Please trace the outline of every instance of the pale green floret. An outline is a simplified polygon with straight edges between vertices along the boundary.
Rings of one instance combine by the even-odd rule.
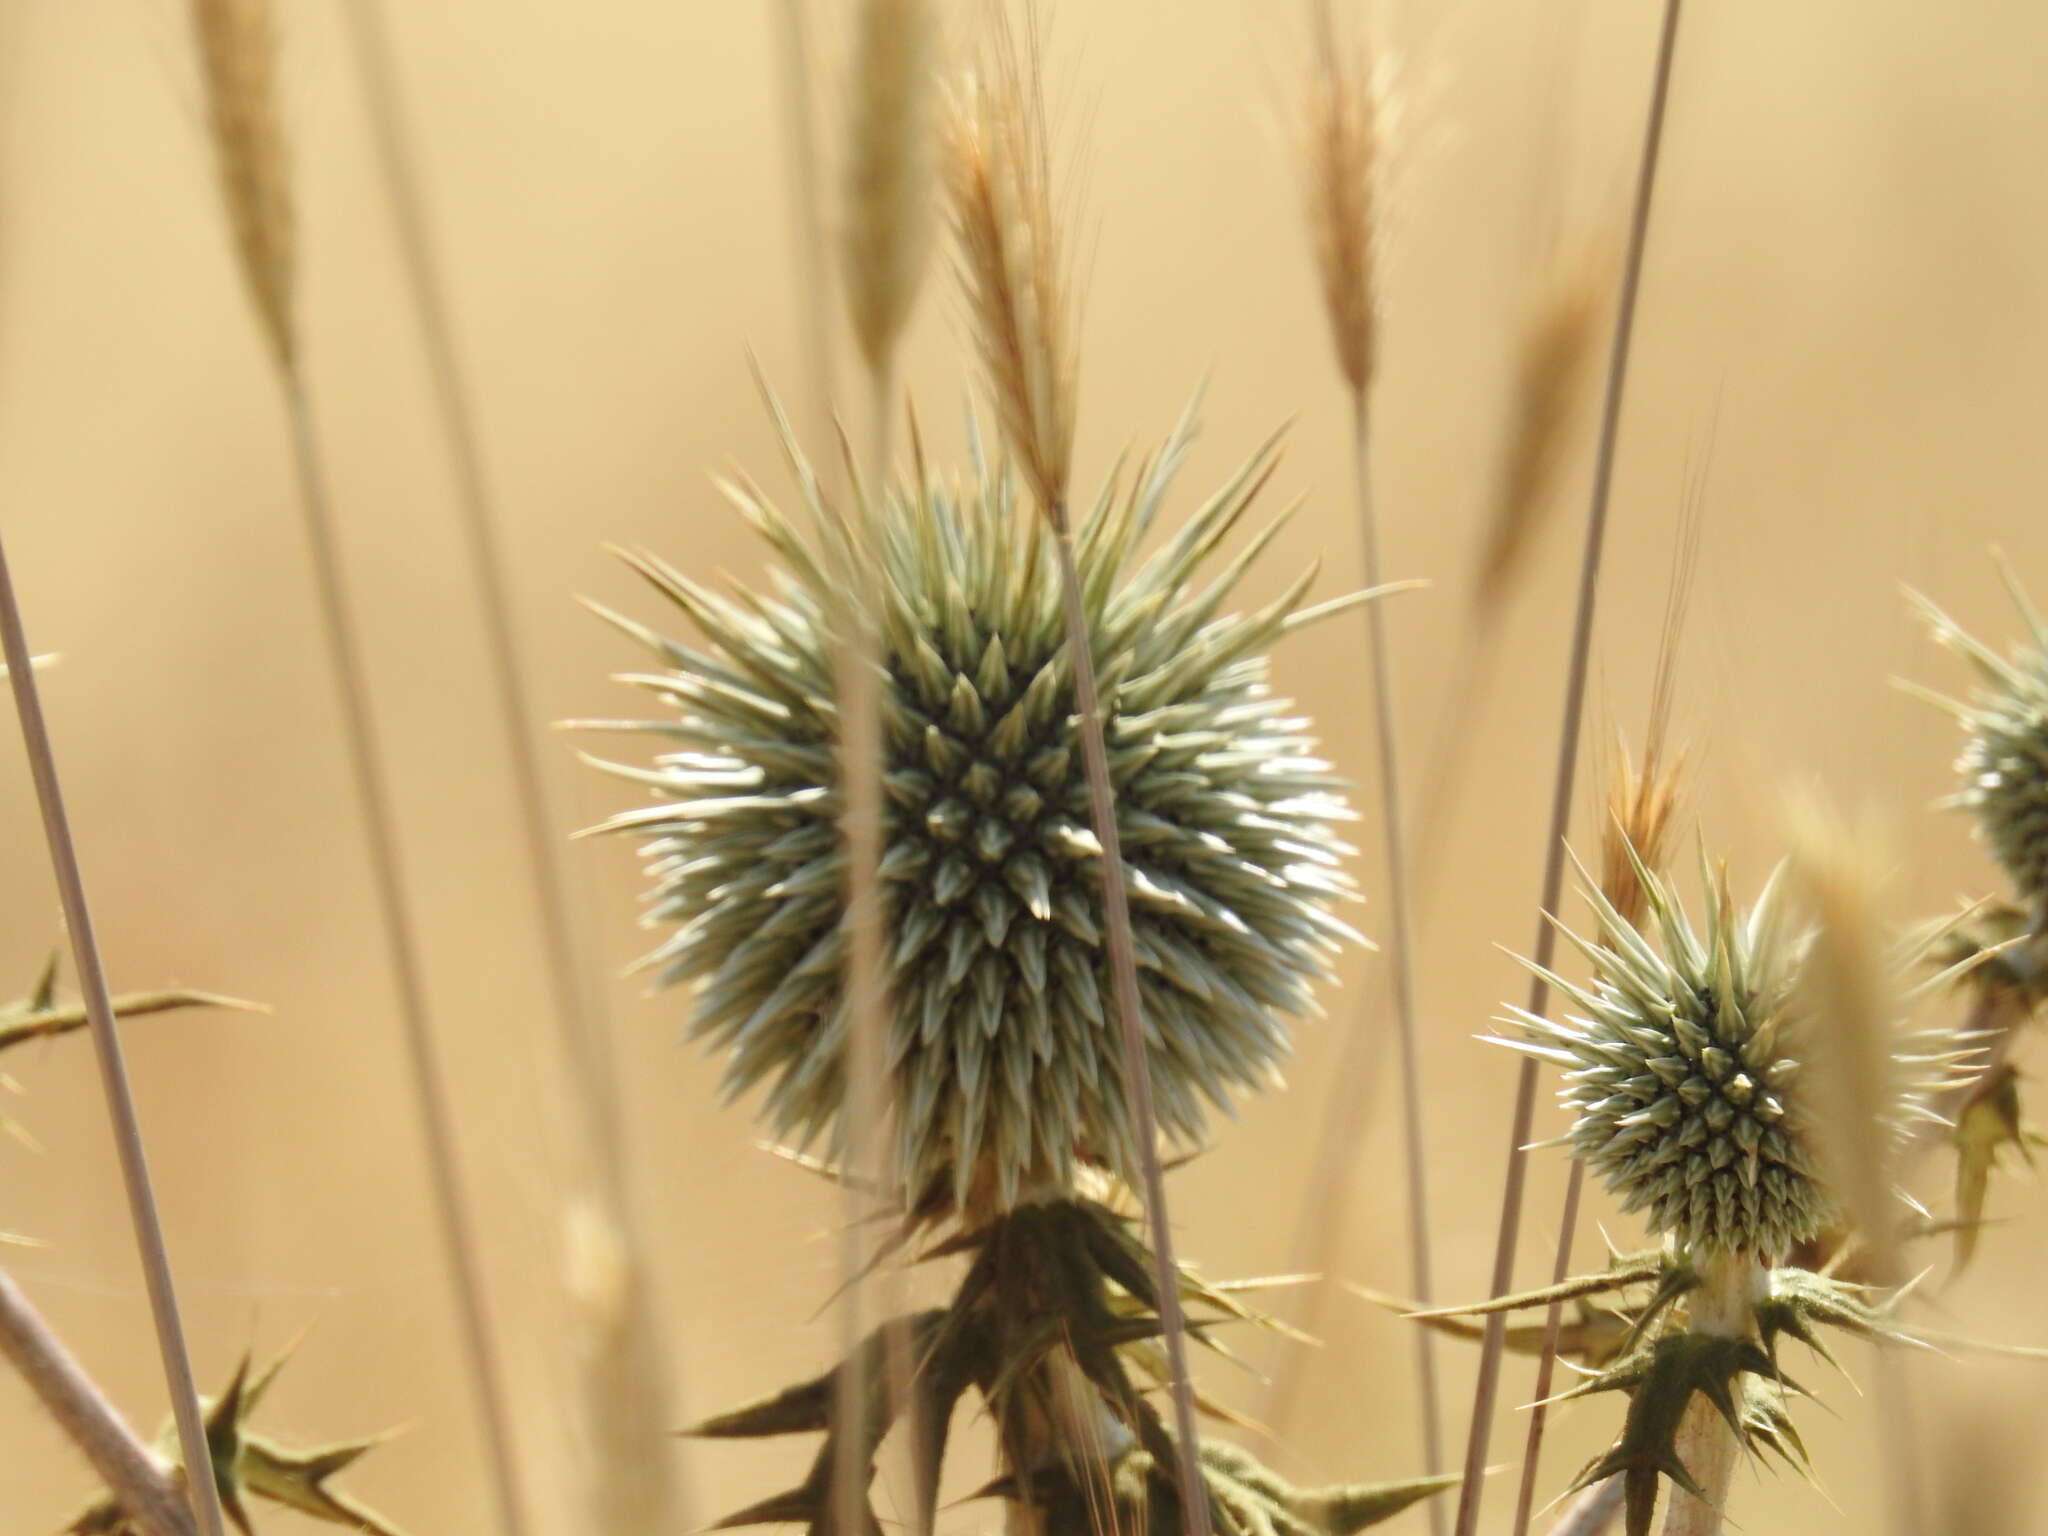
[[[979,454],[969,475],[898,485],[880,512],[887,817],[881,873],[888,893],[889,1063],[895,1074],[898,1173],[912,1190],[989,1176],[1005,1206],[1024,1188],[1068,1187],[1081,1158],[1135,1173],[1104,942],[1100,857],[1090,818],[1052,546],[1044,528]],[[1137,558],[1187,443],[1186,423],[1125,496],[1108,487],[1078,531],[1079,565],[1104,698],[1157,1114],[1166,1136],[1200,1138],[1208,1109],[1271,1083],[1290,1042],[1284,1016],[1303,1014],[1336,946],[1356,936],[1329,909],[1354,894],[1333,823],[1349,815],[1301,720],[1268,691],[1266,650],[1286,632],[1338,605],[1298,611],[1307,576],[1271,605],[1243,615],[1220,610],[1272,529],[1203,585],[1195,577],[1244,515],[1272,464],[1269,444],[1148,558]],[[634,678],[675,709],[674,719],[634,724],[680,743],[648,768],[621,770],[651,786],[657,804],[613,818],[609,828],[649,835],[650,923],[676,929],[649,958],[663,982],[696,984],[691,1031],[726,1053],[729,1092],[763,1085],[773,1131],[806,1142],[833,1131],[841,1103],[845,941],[827,573],[815,536],[832,518],[799,464],[812,530],[807,534],[750,485],[724,490],[780,557],[776,594],[717,594],[647,556],[633,562],[705,636],[700,650],[619,621],[661,655],[667,670]]]
[[[1956,715],[1969,737],[1956,765],[1963,787],[1947,803],[1971,810],[1995,858],[2033,909],[2037,921],[2048,916],[2048,628],[2008,572],[2008,584],[2032,637],[2006,657],[1963,631],[1952,619],[1924,598],[1916,598],[1938,641],[1971,663],[1982,683],[1968,703],[1937,699]]]
[[[1652,1231],[1674,1236],[1687,1252],[1778,1256],[1830,1225],[1834,1204],[1818,1181],[1802,1123],[1790,1015],[1807,939],[1784,931],[1775,876],[1746,917],[1738,919],[1722,870],[1705,872],[1711,904],[1702,936],[1667,883],[1637,863],[1656,933],[1637,932],[1596,889],[1588,891],[1601,926],[1597,942],[1562,930],[1593,966],[1594,980],[1587,987],[1550,977],[1580,1013],[1555,1022],[1515,1010],[1534,1042],[1504,1042],[1567,1067],[1561,1098],[1576,1117],[1567,1142],[1632,1212],[1645,1211]]]

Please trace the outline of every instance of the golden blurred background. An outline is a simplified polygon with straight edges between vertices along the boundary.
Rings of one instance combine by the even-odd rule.
[[[171,0],[12,0],[0,33],[0,515],[38,649],[63,653],[43,680],[115,983],[184,982],[265,1001],[271,1016],[189,1014],[130,1025],[127,1040],[201,1380],[217,1388],[245,1348],[273,1349],[312,1327],[271,1404],[272,1427],[310,1440],[411,1424],[350,1486],[416,1534],[489,1529],[478,1444],[312,608],[284,423],[215,201],[184,9]],[[1704,479],[1703,555],[1679,681],[1677,731],[1694,755],[1695,804],[1750,892],[1779,853],[1787,785],[1818,784],[1887,818],[1900,916],[1932,915],[1995,877],[1960,817],[1931,810],[1949,783],[1954,727],[1887,684],[1893,674],[1961,685],[1905,609],[1902,582],[2001,644],[2018,630],[1986,550],[1997,544],[2048,595],[2048,10],[1887,0],[1691,7],[1681,44],[1601,604],[1591,742],[1617,723],[1640,733],[1675,527],[1690,475]],[[607,674],[636,661],[571,598],[586,594],[666,622],[601,546],[644,543],[695,573],[758,574],[762,552],[706,486],[736,462],[775,484],[779,465],[746,368],[799,391],[802,378],[782,78],[773,5],[439,0],[390,8],[533,662],[548,720],[638,708]],[[395,786],[441,1051],[454,1085],[517,1431],[542,1530],[572,1531],[574,1385],[565,1334],[566,1079],[547,1017],[533,907],[436,423],[354,61],[336,4],[280,5],[310,367]],[[1319,558],[1335,594],[1357,580],[1340,401],[1279,122],[1302,30],[1292,8],[1255,0],[1090,0],[1057,9],[1054,78],[1082,151],[1088,270],[1080,476],[1158,438],[1206,377],[1205,431],[1183,482],[1182,507],[1281,420],[1294,420],[1275,504],[1306,497],[1251,594]],[[1509,368],[1532,286],[1615,224],[1630,180],[1657,8],[1615,0],[1388,4],[1383,29],[1403,101],[1377,398],[1380,488],[1391,570],[1429,578],[1393,609],[1410,774],[1419,773],[1460,635],[1503,423]],[[1501,947],[1530,944],[1578,523],[1583,449],[1524,585],[1503,615],[1499,680],[1459,726],[1472,767],[1444,852],[1422,963],[1439,1290],[1485,1291],[1516,1062],[1476,1043],[1524,981]],[[713,1064],[678,1046],[683,998],[609,984],[626,1121],[680,1412],[694,1417],[823,1368],[838,1204],[817,1181],[763,1155],[740,1109],[720,1109]],[[1311,1219],[1343,1224],[1342,1277],[1398,1290],[1405,1283],[1397,1135],[1385,1074],[1334,1081],[1338,1041],[1378,986],[1375,961],[1348,957],[1287,1092],[1248,1106],[1212,1152],[1174,1180],[1182,1252],[1213,1275],[1280,1270],[1292,1253],[1318,1130],[1333,1104],[1360,1170],[1353,1197]],[[45,1245],[6,1262],[125,1410],[146,1429],[165,1411],[153,1341],[89,1051],[81,1039],[14,1053],[6,1107],[44,1150],[0,1143],[0,1227]],[[1286,1472],[1319,1480],[1419,1471],[1404,1325],[1341,1293],[1323,1306]],[[1915,1366],[1918,1433],[1937,1487],[1943,1468],[2025,1455],[2048,1411],[2048,1371],[2035,1361],[1926,1360]],[[1743,1474],[1735,1514],[1751,1536],[1876,1529],[1882,1487],[1868,1402],[1832,1382],[1803,1422],[1825,1491]],[[2048,1210],[2038,1185],[2002,1184],[1978,1269],[1935,1302],[1943,1327],[2040,1345]],[[24,990],[58,938],[33,796],[18,752],[0,753],[1,977]],[[0,1529],[54,1529],[89,1491],[89,1474],[11,1376],[0,1379]],[[1371,802],[1365,681],[1351,632],[1289,641],[1279,680]],[[936,268],[916,320],[907,378],[935,439],[951,450],[971,383],[956,301]],[[639,878],[626,842],[572,851],[584,945],[614,977],[645,943],[633,925]],[[676,1445],[700,1520],[772,1491],[781,1450]],[[548,745],[563,832],[625,804],[632,793]],[[1534,1160],[1521,1275],[1547,1272],[1564,1164]],[[1606,1402],[1558,1417],[1547,1495],[1612,1431]],[[2038,1459],[2019,1461],[2012,1532],[2048,1531]],[[1517,1454],[1527,1365],[1510,1363],[1495,1461]],[[1472,1355],[1446,1351],[1454,1443],[1469,1403]],[[812,55],[842,51],[843,5],[812,4]],[[1248,1410],[1264,1398],[1253,1376],[1205,1366],[1210,1388]],[[1381,889],[1368,817],[1358,871]],[[993,1523],[985,1506],[950,1517],[961,1531]],[[1495,1522],[1512,1506],[1511,1478],[1492,1493]]]

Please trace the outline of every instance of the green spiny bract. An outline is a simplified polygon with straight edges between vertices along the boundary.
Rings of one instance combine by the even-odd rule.
[[[1834,1217],[1834,1204],[1817,1180],[1803,1130],[1790,1024],[1805,939],[1786,933],[1773,879],[1746,917],[1738,919],[1723,871],[1706,873],[1710,902],[1705,935],[1700,935],[1670,886],[1638,861],[1636,866],[1656,928],[1655,938],[1639,932],[1595,889],[1588,889],[1601,929],[1597,942],[1563,930],[1594,967],[1588,986],[1550,978],[1581,1012],[1556,1022],[1514,1010],[1534,1040],[1504,1042],[1568,1068],[1561,1096],[1575,1116],[1568,1143],[1631,1211],[1646,1210],[1651,1230],[1675,1237],[1684,1251],[1777,1256],[1822,1230]]]
[[[404,1536],[399,1529],[343,1491],[331,1486],[331,1480],[388,1438],[388,1434],[307,1450],[294,1449],[250,1430],[247,1423],[290,1355],[288,1350],[252,1377],[245,1357],[221,1398],[205,1403],[208,1453],[223,1512],[234,1529],[246,1536],[256,1536],[248,1505],[251,1495],[314,1520],[341,1526],[365,1536]],[[121,1504],[110,1495],[98,1499],[66,1527],[64,1536],[134,1536],[137,1529]],[[187,1472],[178,1462],[176,1429],[166,1426],[158,1447],[182,1484]]]
[[[1957,716],[1969,738],[1956,765],[1964,786],[1948,803],[1969,809],[1994,856],[2033,911],[2037,926],[2048,916],[2048,628],[2008,572],[2007,582],[2032,639],[2005,657],[1967,633],[1932,602],[1914,595],[1938,642],[1967,660],[1981,681],[1970,702],[1937,699]]]
[[[882,1440],[901,1424],[912,1436],[908,1530],[931,1531],[955,1410],[972,1389],[992,1418],[1008,1470],[976,1492],[1033,1508],[1045,1532],[1113,1531],[1168,1536],[1183,1530],[1174,1443],[1147,1390],[1166,1374],[1156,1346],[1162,1328],[1153,1257],[1125,1217],[1092,1198],[1026,1204],[933,1245],[922,1257],[966,1256],[969,1265],[949,1304],[886,1323],[833,1371],[694,1426],[691,1435],[724,1439],[822,1432],[823,1442],[799,1484],[717,1521],[713,1529],[801,1523],[812,1536],[841,1536],[850,1529],[839,1508],[838,1457],[853,1457],[861,1494],[850,1530],[874,1533],[882,1528],[866,1495]],[[1456,1475],[1310,1489],[1294,1488],[1239,1447],[1205,1439],[1199,1467],[1218,1536],[1351,1536],[1458,1482]],[[1281,1327],[1240,1300],[1244,1286],[1213,1286],[1183,1267],[1180,1284],[1193,1338],[1214,1348],[1217,1326],[1234,1321]],[[858,1395],[842,1391],[849,1369],[864,1386]],[[1072,1424],[1049,1445],[1045,1426]],[[892,1380],[892,1354],[908,1374]]]
[[[1078,1160],[1133,1171],[1137,1137],[1129,1123],[1104,943],[1100,856],[1090,818],[1051,536],[977,451],[972,472],[956,482],[923,469],[872,511],[884,680],[885,885],[898,1174],[914,1190],[947,1181],[961,1200],[976,1181],[1003,1207],[1025,1191],[1070,1189]],[[1107,487],[1078,532],[1078,567],[1103,697],[1158,1120],[1170,1138],[1199,1139],[1208,1109],[1271,1083],[1289,1042],[1283,1017],[1303,1013],[1335,947],[1355,935],[1328,908],[1353,894],[1332,822],[1349,815],[1301,720],[1268,691],[1266,649],[1292,628],[1338,605],[1298,611],[1308,577],[1256,612],[1227,615],[1222,605],[1273,529],[1204,584],[1196,575],[1242,518],[1273,465],[1268,444],[1148,558],[1138,558],[1187,443],[1186,422],[1124,496]],[[763,1085],[774,1132],[808,1142],[837,1128],[847,1014],[844,872],[831,625],[846,585],[822,550],[842,525],[792,447],[810,526],[806,532],[749,484],[722,487],[783,562],[775,594],[717,594],[647,555],[632,562],[706,637],[700,650],[619,619],[663,658],[666,670],[634,678],[677,711],[668,721],[630,723],[679,743],[650,767],[618,770],[651,786],[657,804],[614,817],[606,828],[648,835],[649,923],[676,929],[648,959],[663,983],[694,982],[693,1033],[725,1052],[728,1093]]]

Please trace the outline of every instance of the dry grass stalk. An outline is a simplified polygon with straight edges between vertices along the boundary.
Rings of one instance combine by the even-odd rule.
[[[1619,733],[1609,760],[1599,873],[1600,891],[1629,925],[1640,926],[1649,906],[1639,869],[1661,874],[1668,868],[1671,839],[1683,793],[1685,753],[1668,744],[1679,647],[1697,571],[1704,488],[1703,472],[1689,483],[1675,543],[1640,767],[1633,763]],[[1559,1305],[1546,1310],[1523,1457],[1514,1530],[1526,1531],[1532,1518],[1563,1316]],[[1571,1160],[1552,1272],[1552,1284],[1562,1283],[1571,1272],[1573,1247],[1584,1186],[1585,1163]]]
[[[204,78],[209,128],[215,146],[219,180],[241,267],[264,333],[281,367],[293,368],[296,344],[292,297],[294,277],[294,228],[287,161],[274,78],[275,44],[268,0],[190,0]]]
[[[1536,302],[1520,337],[1510,409],[1510,424],[1500,466],[1498,486],[1484,538],[1473,599],[1474,615],[1486,623],[1499,618],[1505,597],[1522,571],[1546,513],[1555,506],[1557,483],[1588,402],[1598,354],[1597,346],[1613,280],[1613,254],[1605,245],[1553,277]]]
[[[1545,1013],[1550,989],[1542,974],[1555,953],[1556,933],[1548,915],[1556,911],[1561,895],[1598,586],[1628,367],[1683,0],[1665,0],[1636,180],[1616,318],[1610,343],[1567,675],[1536,938],[1532,956],[1537,968],[1526,1007],[1532,1015]],[[1538,1068],[1527,1058],[1518,1073],[1490,1295],[1506,1295],[1512,1286],[1535,1105]],[[1488,1319],[1480,1355],[1455,1536],[1475,1536],[1484,1490],[1484,1472],[1504,1353],[1505,1316],[1498,1313]],[[1519,1519],[1515,1536],[1525,1536],[1527,1519]]]
[[[409,290],[416,308],[438,413],[450,449],[468,564],[480,597],[494,686],[541,925],[551,1010],[559,1030],[582,1144],[594,1190],[571,1203],[569,1261],[571,1277],[590,1271],[578,1252],[603,1251],[615,1276],[604,1288],[605,1306],[577,1291],[585,1416],[592,1435],[585,1517],[599,1529],[647,1530],[688,1526],[663,1428],[675,1421],[664,1378],[670,1355],[652,1306],[628,1181],[607,1010],[579,961],[568,878],[535,737],[530,664],[512,615],[508,574],[473,408],[420,175],[388,30],[378,0],[355,0],[345,8],[367,98],[373,138],[392,204]]]
[[[198,1529],[179,1483],[156,1455],[142,1443],[5,1271],[0,1269],[0,1352],[14,1365],[50,1417],[77,1446],[134,1523],[137,1536],[196,1536]]]
[[[978,67],[971,70],[952,104],[947,171],[959,277],[967,302],[972,333],[1004,431],[1042,509],[1062,526],[1071,467],[1078,389],[1073,273],[1054,206],[1050,132],[1044,107],[1040,39],[1034,26],[1022,47],[1007,26],[995,25]]]
[[[851,76],[844,191],[845,205],[840,246],[842,273],[851,328],[871,376],[882,377],[892,369],[894,348],[921,286],[935,218],[937,73],[940,22],[931,0],[867,0],[859,10]],[[876,403],[887,414],[887,399]]]
[[[891,1109],[885,1057],[889,1016],[884,902],[880,874],[885,818],[880,640],[873,617],[881,611],[874,538],[890,488],[890,429],[898,344],[923,278],[936,214],[939,17],[930,0],[867,0],[859,10],[852,61],[840,256],[849,320],[868,375],[871,436],[866,464],[855,493],[856,535],[847,551],[847,605],[837,662],[848,892],[847,1168],[858,1175],[872,1171],[880,1129]],[[863,1199],[855,1180],[848,1180],[843,1329],[849,1364],[838,1383],[842,1421],[851,1422],[869,1398],[860,1341],[868,1331],[861,1292],[872,1274],[884,1317],[907,1310],[899,1267],[864,1263],[859,1250]],[[918,1413],[909,1335],[891,1330],[883,1368],[890,1374],[890,1400],[912,1404],[910,1429],[921,1461],[932,1430]],[[862,1467],[849,1455],[835,1469],[835,1497],[842,1525],[850,1529],[863,1509]]]
[[[200,54],[222,198],[259,324],[271,348],[286,410],[316,591],[316,606],[344,717],[344,735],[408,1058],[438,1219],[451,1268],[463,1347],[484,1435],[501,1528],[510,1536],[526,1531],[503,1380],[490,1330],[480,1260],[456,1161],[451,1103],[433,1043],[420,957],[400,867],[395,812],[373,736],[370,700],[359,640],[349,613],[333,517],[305,373],[296,343],[292,277],[292,207],[275,81],[274,34],[266,0],[194,0],[191,13]]]
[[[775,8],[778,48],[783,79],[788,162],[791,174],[791,208],[796,266],[800,350],[804,359],[810,417],[806,438],[820,443],[830,439],[834,420],[835,368],[828,285],[824,267],[826,236],[813,97],[812,72],[805,0],[782,0]],[[830,456],[822,456],[822,468],[829,473],[832,467]]]
[[[207,1465],[205,1429],[164,1236],[116,1022],[116,1015],[72,830],[11,570],[0,544],[0,646],[21,729],[90,1029],[145,1283],[181,1451],[187,1465]],[[189,1492],[197,1536],[222,1536],[223,1520],[218,1491],[210,1477],[194,1481]],[[31,1365],[18,1354],[15,1362],[26,1372]]]
[[[1380,117],[1366,51],[1341,45],[1328,0],[1316,7],[1319,40],[1301,145],[1310,197],[1309,217],[1336,359],[1350,394],[1354,483],[1367,586],[1380,587],[1385,579],[1371,473],[1370,395],[1377,325],[1378,286],[1374,263],[1377,234]],[[1382,826],[1389,895],[1389,953],[1402,1091],[1411,1291],[1424,1308],[1433,1302],[1427,1161],[1414,964],[1413,917],[1391,648],[1384,608],[1377,603],[1366,606],[1368,653],[1373,682]],[[1414,1333],[1425,1473],[1435,1474],[1443,1465],[1435,1334],[1425,1328]],[[1431,1528],[1441,1536],[1447,1517],[1441,1502],[1430,1503]]]
[[[1008,444],[1054,532],[1094,832],[1102,851],[1105,923],[1125,1080],[1139,1158],[1171,1390],[1182,1524],[1187,1536],[1210,1536],[1210,1505],[1199,1461],[1200,1441],[1175,1252],[1159,1152],[1120,836],[1114,808],[1102,712],[1066,505],[1071,470],[1078,383],[1072,272],[1053,198],[1051,134],[1044,100],[1041,37],[1033,10],[1023,48],[996,11],[983,56],[954,103],[947,168],[959,272],[977,345]]]

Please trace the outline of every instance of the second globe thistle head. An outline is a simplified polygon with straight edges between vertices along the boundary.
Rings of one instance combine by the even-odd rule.
[[[976,454],[967,473],[951,480],[923,469],[871,508],[881,653],[888,1037],[898,1174],[906,1189],[1011,1204],[1034,1191],[1068,1189],[1081,1162],[1134,1173],[1138,1134],[1129,1122],[1106,957],[1100,849],[1092,832],[1050,532],[1017,501],[1007,471]],[[1306,576],[1271,604],[1240,615],[1223,607],[1272,530],[1205,580],[1199,573],[1246,514],[1273,464],[1268,444],[1149,556],[1140,556],[1189,440],[1186,422],[1124,492],[1108,487],[1076,531],[1083,600],[1103,693],[1159,1129],[1184,1143],[1202,1136],[1209,1110],[1273,1082],[1288,1046],[1287,1016],[1305,1013],[1334,948],[1355,935],[1330,909],[1353,894],[1335,824],[1348,816],[1338,785],[1288,702],[1270,694],[1266,652],[1282,635],[1330,608],[1301,610]],[[606,824],[648,837],[649,924],[675,930],[647,959],[663,983],[694,983],[691,1031],[725,1054],[728,1092],[762,1086],[773,1132],[805,1143],[841,1130],[847,919],[831,627],[843,601],[818,542],[841,526],[798,461],[808,529],[748,484],[724,489],[780,559],[776,593],[717,593],[647,556],[632,562],[703,634],[701,650],[622,620],[663,659],[661,670],[634,678],[674,710],[669,719],[631,724],[673,739],[677,748],[625,773],[650,787],[655,801]]]
[[[1980,682],[1967,702],[1926,694],[1957,717],[1968,737],[1955,766],[1963,784],[1948,803],[1971,811],[1980,834],[2034,915],[2037,926],[2048,919],[2048,628],[2009,570],[2005,581],[2028,628],[2030,639],[2006,655],[1972,636],[1935,604],[1913,594],[1937,641],[1967,660]]]
[[[1708,911],[1702,932],[1665,879],[1636,861],[1648,918],[1638,930],[1588,881],[1598,937],[1559,928],[1590,964],[1594,977],[1584,986],[1550,976],[1577,1014],[1553,1021],[1515,1010],[1531,1041],[1510,1043],[1566,1068],[1562,1097],[1575,1119],[1566,1141],[1631,1212],[1644,1211],[1652,1229],[1693,1252],[1777,1255],[1823,1229],[1833,1217],[1834,1203],[1817,1178],[1800,1089],[1794,1012],[1806,939],[1788,930],[1775,876],[1746,914],[1738,914],[1723,868],[1704,867]]]

